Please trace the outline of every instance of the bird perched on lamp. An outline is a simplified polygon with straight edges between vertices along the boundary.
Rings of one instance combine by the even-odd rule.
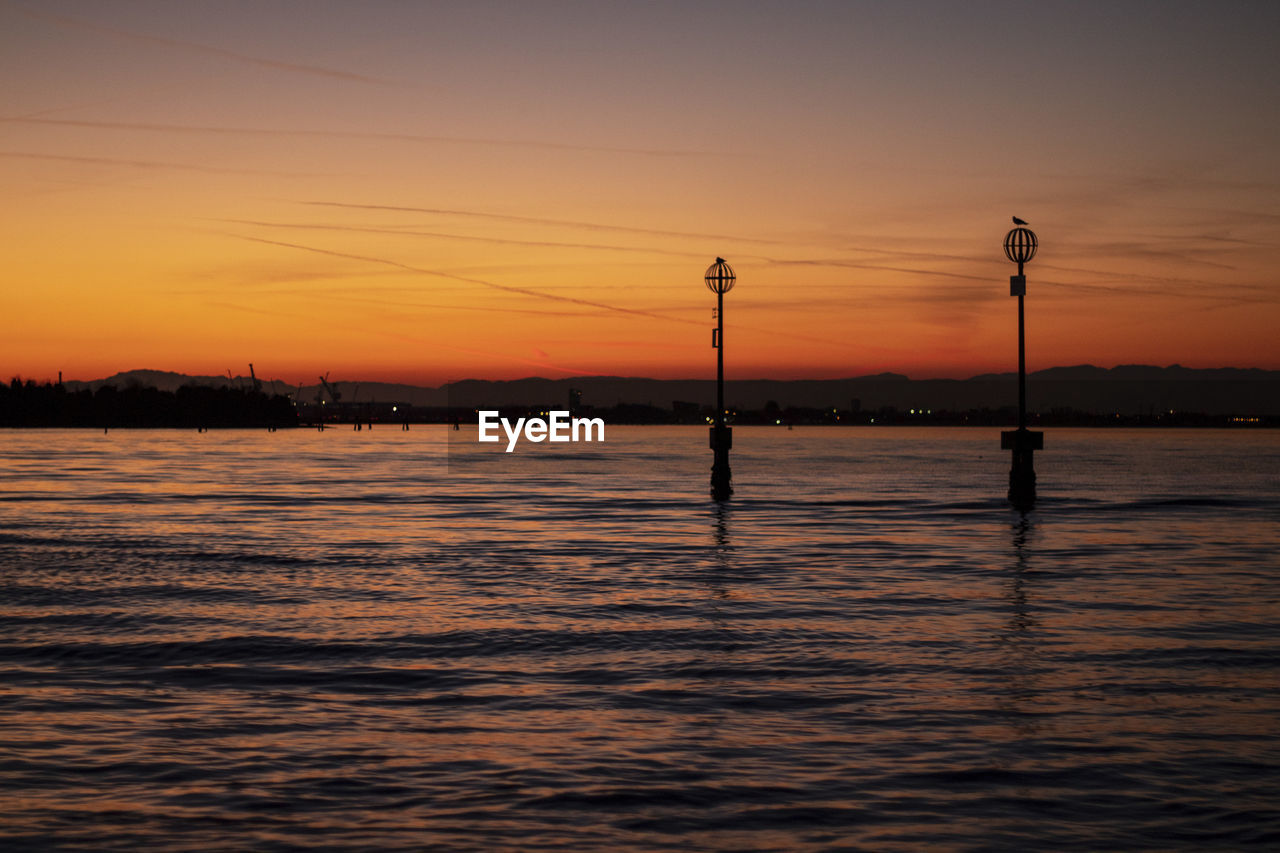
[[[1024,220],[1016,216],[1012,216],[1012,220],[1015,225],[1028,225],[1027,221]]]

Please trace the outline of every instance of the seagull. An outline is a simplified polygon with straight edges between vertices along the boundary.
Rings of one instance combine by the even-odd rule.
[[[1012,220],[1015,225],[1027,225],[1028,223],[1024,220],[1016,216],[1012,216]]]

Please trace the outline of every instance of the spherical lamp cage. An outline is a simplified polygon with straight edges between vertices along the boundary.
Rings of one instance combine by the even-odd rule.
[[[723,294],[732,289],[736,281],[736,275],[727,262],[722,258],[718,257],[715,262],[707,269],[704,279],[707,286],[714,293]]]
[[[1009,260],[1020,265],[1027,263],[1034,257],[1038,248],[1038,240],[1034,232],[1024,227],[1018,227],[1009,231],[1004,240],[1004,252]]]

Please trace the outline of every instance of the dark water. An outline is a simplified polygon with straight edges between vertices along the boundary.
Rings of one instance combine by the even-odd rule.
[[[447,456],[440,430],[215,433],[10,431],[0,434],[0,845],[9,849],[902,850],[1234,849],[1280,847],[1280,433],[1260,431],[1050,431],[1038,460],[1042,502],[1025,520],[1003,504],[1008,462],[995,430],[736,429],[734,502],[719,508],[706,500],[709,459],[705,429],[610,427],[606,445],[543,446],[510,456],[460,439]]]

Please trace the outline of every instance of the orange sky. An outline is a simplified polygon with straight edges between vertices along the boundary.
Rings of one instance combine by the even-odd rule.
[[[592,374],[667,377],[712,376],[712,306],[701,274],[721,254],[740,277],[726,303],[728,377],[841,377],[891,370],[922,378],[1016,369],[1016,317],[1000,243],[1014,213],[1031,221],[1042,247],[1028,270],[1028,366],[1137,363],[1280,368],[1279,117],[1271,105],[1280,83],[1273,42],[1280,14],[1271,4],[1192,4],[855,4],[297,3],[0,2],[0,185],[4,186],[0,366],[6,376],[94,378],[138,367],[207,374],[248,371],[294,383],[328,372],[339,378],[436,384],[451,379]]]

